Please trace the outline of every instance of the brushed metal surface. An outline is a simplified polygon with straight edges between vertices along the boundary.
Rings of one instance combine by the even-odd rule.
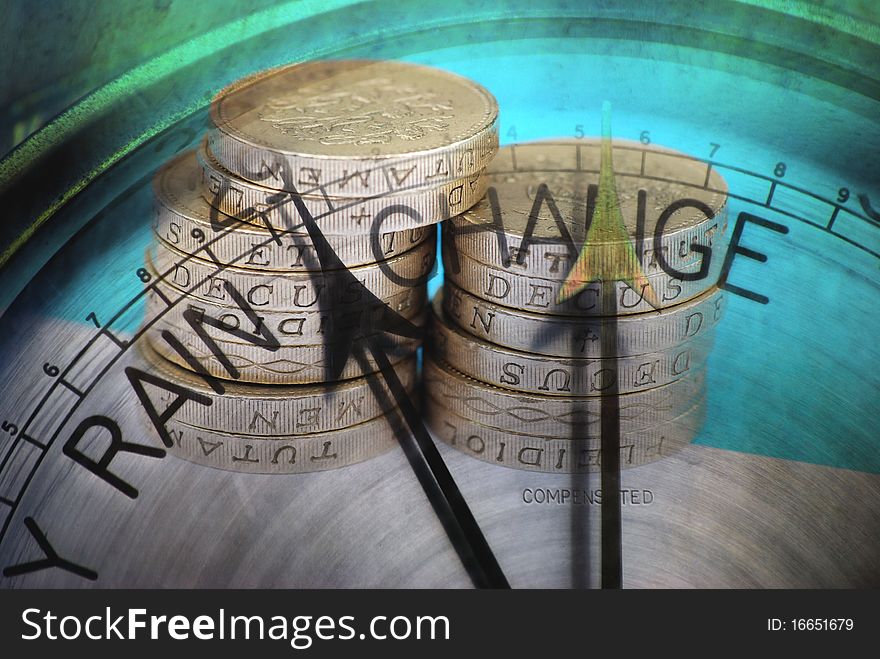
[[[160,459],[120,454],[112,463],[113,470],[140,490],[132,500],[63,455],[61,445],[75,423],[92,414],[107,414],[119,421],[126,440],[159,447],[157,435],[134,400],[119,363],[100,381],[48,451],[0,545],[0,564],[4,567],[43,557],[22,520],[32,515],[60,556],[98,571],[98,581],[89,581],[57,568],[0,580],[1,587],[307,587],[311,586],[468,587],[472,585],[399,448],[357,465],[320,473],[285,475],[242,474],[202,467],[171,456]],[[874,503],[880,495],[880,476],[692,445],[671,457],[622,472],[624,586],[629,587],[799,587],[880,585],[880,510]],[[597,586],[599,571],[599,506],[587,503],[599,486],[599,474],[562,475],[525,472],[483,463],[437,443],[513,587]],[[83,335],[89,331],[80,324],[31,316],[31,330],[17,341],[22,358],[2,360],[2,382],[29,382],[35,371],[27,350],[51,337]],[[9,386],[5,392],[26,410],[38,388]],[[107,440],[97,434],[80,447],[100,453]]]

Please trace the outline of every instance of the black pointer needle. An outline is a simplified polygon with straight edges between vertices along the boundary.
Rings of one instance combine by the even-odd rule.
[[[620,480],[620,410],[617,378],[615,374],[613,384],[605,391],[600,404],[601,443],[600,450],[602,502],[601,513],[601,578],[602,588],[622,588],[622,530]],[[602,290],[604,318],[601,327],[601,358],[618,374],[616,299],[617,289],[616,282],[602,282]]]
[[[481,588],[509,588],[509,584],[497,560],[456,483],[441,457],[410,398],[398,379],[394,370],[371,329],[382,331],[388,327],[364,328],[363,335],[368,337],[371,353],[385,382],[405,420],[408,430],[399,423],[393,424],[397,438],[439,519],[475,585]],[[309,233],[323,270],[344,273],[342,278],[357,282],[332,249],[291,182],[287,182],[295,206]],[[408,335],[418,329],[411,323],[388,308],[383,318],[391,319],[395,330]],[[372,376],[369,380],[375,394],[385,397],[385,391]],[[382,304],[371,292],[364,290],[367,305]],[[351,340],[334,344],[344,346],[350,356],[356,344]],[[366,366],[366,356],[359,347],[353,356]]]
[[[600,405],[601,427],[601,445],[600,454],[602,498],[601,521],[601,572],[603,588],[621,588],[623,579],[620,474],[620,410],[617,379],[617,282],[622,281],[634,289],[641,288],[644,299],[656,309],[658,305],[656,293],[645,275],[623,219],[616,187],[612,159],[611,122],[611,105],[605,101],[602,110],[602,128],[598,195],[595,212],[586,234],[581,252],[560,290],[557,303],[575,296],[589,282],[598,281],[602,289],[601,357],[616,373],[610,387],[604,390]]]
[[[382,407],[389,410],[388,418],[403,451],[459,557],[477,588],[509,588],[509,584],[484,536],[424,425],[420,415],[397,376],[385,352],[375,339],[368,339],[371,354],[380,368],[379,373],[386,383],[384,387],[375,373],[367,376],[371,389]],[[366,371],[370,363],[362,346],[357,346],[352,353]],[[397,405],[396,410],[389,397],[388,390]]]

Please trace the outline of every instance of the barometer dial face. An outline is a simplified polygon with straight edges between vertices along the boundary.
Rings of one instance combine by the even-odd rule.
[[[694,441],[670,456],[621,470],[621,492],[601,492],[601,475],[526,471],[493,464],[437,441],[437,448],[507,581],[514,587],[583,587],[601,584],[602,499],[620,497],[623,586],[880,586],[880,432],[880,364],[878,296],[880,286],[880,78],[876,25],[815,20],[737,4],[736,25],[715,34],[712,16],[680,17],[674,6],[651,26],[635,13],[597,20],[556,12],[517,19],[479,15],[468,25],[442,20],[420,32],[428,17],[362,16],[356,8],[337,10],[350,18],[383,22],[399,39],[384,34],[348,44],[319,31],[310,57],[384,57],[428,64],[474,79],[498,97],[501,143],[598,136],[602,102],[612,102],[614,136],[687,153],[727,182],[728,257],[724,311],[705,365],[705,419]],[[234,450],[211,465],[212,438],[165,418],[179,449],[167,449],[147,412],[144,396],[162,413],[168,394],[146,383],[140,396],[128,373],[151,370],[150,354],[142,348],[142,327],[155,281],[143,267],[152,240],[152,176],[163,162],[198,143],[209,123],[206,102],[188,104],[182,89],[217,91],[236,77],[296,59],[289,35],[329,16],[316,16],[243,38],[237,48],[206,56],[204,68],[182,63],[66,134],[50,123],[58,149],[91,143],[83,158],[105,163],[86,177],[75,173],[87,165],[53,152],[18,161],[4,193],[18,228],[42,221],[2,270],[5,330],[0,338],[0,584],[4,587],[309,587],[324,586],[471,587],[473,572],[400,446],[305,473],[247,473],[236,469]],[[316,444],[299,450],[299,460],[320,460],[332,455]],[[178,114],[149,109],[164,90]],[[756,23],[768,28],[750,42],[737,35]],[[127,121],[136,139],[123,142],[118,127]],[[443,282],[439,267],[430,284],[432,294]],[[114,156],[99,160],[99,144]]]

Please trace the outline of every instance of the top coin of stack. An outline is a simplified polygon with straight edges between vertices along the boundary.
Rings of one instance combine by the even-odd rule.
[[[373,405],[358,404],[358,416],[335,416],[346,395],[368,395],[377,385],[365,378],[387,363],[405,390],[415,385],[415,354],[420,342],[411,327],[399,336],[384,325],[388,310],[418,327],[425,317],[427,279],[435,261],[435,224],[474,205],[485,194],[485,168],[497,151],[497,102],[484,88],[464,78],[426,67],[393,62],[327,61],[289,66],[254,75],[223,90],[211,104],[212,129],[196,151],[182,154],[159,171],[153,183],[156,199],[155,242],[147,257],[147,271],[157,278],[148,302],[148,353],[174,364],[160,371],[166,380],[178,366],[207,380],[203,398],[219,390],[217,379],[240,381],[225,387],[236,407],[231,412],[206,414],[190,401],[176,421],[202,440],[178,447],[182,456],[215,466],[253,471],[311,471],[311,462],[295,461],[293,456],[314,449],[326,467],[328,453],[339,456],[338,465],[366,458],[375,448],[392,446],[389,428],[383,417],[395,403],[387,393]],[[275,406],[278,419],[301,419],[291,427],[265,422],[264,411]],[[192,376],[180,369],[180,386],[194,388]],[[250,422],[231,428],[238,415]]]
[[[269,222],[284,221],[271,210],[274,191],[297,191],[324,232],[366,233],[407,229],[437,222],[472,207],[486,193],[483,172],[498,150],[498,105],[492,94],[476,83],[444,71],[406,63],[378,61],[318,61],[271,70],[239,81],[219,94],[210,109],[214,128],[209,132],[206,152],[212,163],[215,196],[220,210],[233,215],[254,201],[266,203]],[[237,191],[226,195],[229,185]]]

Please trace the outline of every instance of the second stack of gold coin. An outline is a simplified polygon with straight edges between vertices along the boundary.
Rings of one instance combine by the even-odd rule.
[[[430,326],[432,342],[426,377],[428,422],[439,438],[480,459],[517,468],[547,471],[588,471],[601,465],[599,429],[603,398],[615,391],[619,410],[621,463],[624,467],[659,459],[694,439],[705,414],[705,366],[725,298],[716,285],[726,249],[726,187],[720,176],[679,152],[625,142],[613,142],[613,170],[623,227],[618,249],[634,248],[643,283],[636,288],[623,282],[576,281],[576,264],[597,204],[602,145],[599,140],[561,140],[504,147],[488,170],[490,190],[486,200],[444,224],[443,249],[445,287],[435,300]],[[613,320],[603,308],[605,286],[614,286],[615,304]],[[614,331],[616,354],[603,354],[601,336]]]

